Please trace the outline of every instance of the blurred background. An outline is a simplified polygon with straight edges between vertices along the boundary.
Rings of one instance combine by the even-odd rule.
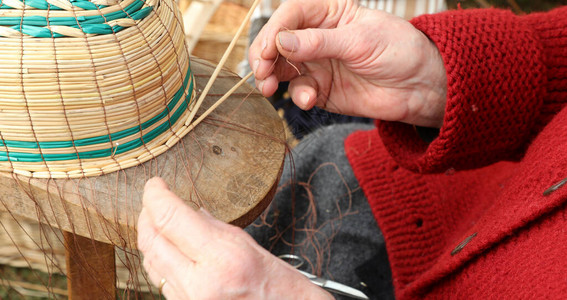
[[[190,39],[196,40],[195,47],[192,52],[193,55],[209,60],[215,63],[219,61],[234,34],[237,30],[241,20],[244,18],[249,8],[252,4],[254,0],[179,0],[179,5],[182,12],[184,12],[184,19],[188,20],[194,16],[188,10],[192,2],[206,3],[210,6],[213,6],[215,2],[219,3],[212,13],[210,18],[200,36],[196,31],[188,32]],[[561,5],[567,5],[567,0],[446,0],[448,9],[456,9],[459,5],[463,8],[484,8],[493,7],[509,9],[518,14],[523,14],[538,11],[545,11]],[[248,42],[248,30],[245,30],[245,34],[238,41],[237,46],[230,58],[226,66],[229,70],[237,71],[238,63],[243,60],[246,46]],[[278,0],[272,0],[272,6],[277,6]],[[199,14],[193,14],[197,16],[207,15],[202,12]],[[367,2],[377,1],[379,0],[367,0]],[[195,28],[194,25],[189,28]]]

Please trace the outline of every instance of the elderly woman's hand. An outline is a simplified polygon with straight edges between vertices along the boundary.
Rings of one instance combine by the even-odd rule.
[[[332,298],[328,293],[314,285],[306,278],[286,263],[272,255],[256,243],[249,235],[239,228],[229,225],[217,220],[204,211],[194,211],[168,189],[167,184],[159,178],[153,178],[146,184],[142,210],[138,223],[138,245],[144,256],[144,266],[154,284],[158,285],[162,279],[167,280],[162,290],[167,299],[327,299]]]
[[[446,78],[444,64],[437,48],[426,36],[405,20],[383,12],[359,7],[354,0],[291,0],[281,5],[255,39],[249,50],[249,62],[255,73],[257,86],[265,96],[273,95],[279,81],[290,81],[289,91],[295,103],[302,109],[309,109],[316,105],[333,112],[393,121],[400,121],[422,126],[438,127],[442,125],[445,104]]]

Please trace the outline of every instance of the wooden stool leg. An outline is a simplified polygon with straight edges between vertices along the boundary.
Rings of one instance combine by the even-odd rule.
[[[116,278],[115,255],[114,245],[103,243],[68,232],[64,232],[68,284],[69,299],[73,300],[88,299],[116,299]]]

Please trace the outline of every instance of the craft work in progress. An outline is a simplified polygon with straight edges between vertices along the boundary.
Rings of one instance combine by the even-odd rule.
[[[26,283],[4,271],[0,272],[0,297],[23,298],[32,295],[49,298],[98,299],[153,297],[158,293],[142,270],[140,254],[136,250],[136,222],[140,211],[144,183],[154,176],[162,177],[174,192],[194,208],[203,207],[220,220],[241,226],[249,225],[268,205],[276,189],[286,150],[282,123],[276,112],[261,94],[233,73],[200,59],[190,57],[181,13],[173,0],[40,0],[26,1],[13,0],[0,2],[0,183],[0,264],[28,270],[35,283]],[[56,276],[67,278],[65,286],[57,286]]]

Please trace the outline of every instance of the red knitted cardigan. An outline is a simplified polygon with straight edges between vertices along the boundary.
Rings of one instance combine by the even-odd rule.
[[[543,191],[567,177],[567,98],[567,6],[549,12],[520,16],[501,10],[459,10],[416,18],[411,22],[432,40],[440,50],[446,67],[448,83],[447,103],[443,126],[438,137],[427,145],[410,125],[393,122],[376,122],[377,130],[354,133],[344,141],[347,156],[384,235],[392,271],[396,297],[400,299],[431,298],[470,299],[500,298],[511,299],[567,299],[567,184],[545,197]]]

